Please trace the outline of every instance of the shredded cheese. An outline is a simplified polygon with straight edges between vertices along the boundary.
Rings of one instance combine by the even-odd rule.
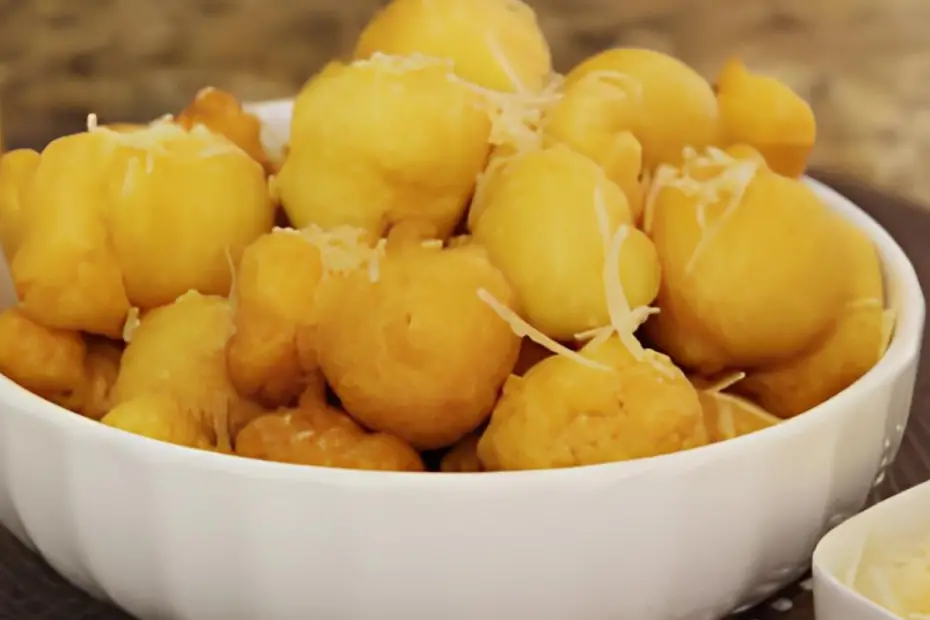
[[[124,324],[122,336],[123,340],[127,344],[131,342],[133,335],[141,324],[139,307],[131,307],[128,313]]]
[[[705,391],[718,394],[728,389],[746,377],[746,373],[741,371],[736,371],[722,377],[705,389]]]
[[[656,204],[661,190],[671,187],[678,189],[688,196],[697,198],[695,218],[702,233],[685,268],[685,274],[693,273],[696,265],[708,246],[720,232],[741,204],[746,191],[759,169],[758,162],[738,160],[720,149],[708,147],[701,154],[689,146],[683,149],[683,167],[660,166],[651,182],[644,209],[644,231],[650,234],[653,230]],[[722,212],[710,226],[707,221],[707,208],[725,198],[729,199]],[[711,177],[696,179],[691,176],[691,171],[711,173]]]
[[[544,113],[561,98],[559,78],[555,78],[539,93],[527,92],[517,76],[512,65],[500,49],[499,45],[493,36],[488,36],[486,42],[495,58],[514,85],[516,92],[508,93],[480,86],[457,75],[454,70],[454,62],[450,59],[433,57],[418,53],[406,55],[392,55],[376,52],[368,58],[354,61],[351,66],[360,67],[376,67],[380,70],[402,73],[437,68],[444,69],[448,80],[464,86],[476,95],[478,105],[488,114],[491,124],[490,143],[495,146],[508,145],[520,152],[539,148],[542,143],[540,127]]]
[[[737,436],[737,432],[735,418],[732,401],[725,399],[719,397],[719,393],[713,396],[717,401],[718,413],[717,426],[722,436],[726,439],[732,439]]]
[[[489,32],[485,36],[485,42],[491,54],[497,62],[499,66],[516,92],[523,93],[527,92],[527,89],[517,74],[512,64],[506,56],[500,46],[496,37],[493,33]]]
[[[227,297],[231,307],[235,312],[237,305],[237,269],[230,250],[229,247],[225,247],[224,252],[230,274],[230,285],[229,292]]]
[[[150,122],[146,127],[134,131],[122,132],[99,124],[96,114],[89,114],[87,120],[87,132],[92,133],[98,132],[105,135],[113,144],[144,151],[147,157],[146,172],[151,172],[153,154],[164,155],[169,153],[167,146],[173,142],[192,139],[196,139],[204,143],[198,155],[204,158],[233,154],[249,157],[246,152],[234,143],[223,136],[213,132],[203,124],[196,124],[188,130],[176,123],[170,114]]]
[[[515,312],[498,300],[484,288],[480,288],[477,292],[478,297],[486,304],[504,321],[518,337],[526,337],[555,354],[563,356],[590,368],[603,371],[611,371],[610,367],[590,359],[548,337],[525,321]]]
[[[611,234],[609,227],[609,216],[607,212],[603,191],[603,179],[595,187],[593,201],[597,224],[602,238],[604,257],[602,272],[602,280],[610,325],[576,335],[576,339],[583,340],[590,337],[597,343],[603,343],[615,333],[627,349],[639,361],[645,360],[645,350],[634,335],[639,326],[652,314],[659,310],[647,307],[632,309],[621,283],[620,261],[623,245],[630,231],[629,226],[621,225]]]
[[[371,282],[378,282],[380,275],[380,262],[386,253],[386,239],[380,239],[373,248],[365,242],[366,230],[349,226],[340,226],[326,230],[312,223],[310,226],[299,231],[283,228],[275,228],[273,232],[281,232],[301,235],[319,250],[324,268],[324,275],[343,275],[361,269],[367,269]]]

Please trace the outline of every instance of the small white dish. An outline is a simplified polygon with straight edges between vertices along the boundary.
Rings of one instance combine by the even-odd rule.
[[[815,550],[813,563],[815,607],[817,620],[902,620],[902,618],[872,601],[852,586],[858,572],[870,570],[869,549],[879,545],[903,551],[911,544],[930,539],[930,481],[880,503],[840,525],[823,538]]]

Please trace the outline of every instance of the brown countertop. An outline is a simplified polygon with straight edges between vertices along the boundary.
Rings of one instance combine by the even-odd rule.
[[[923,155],[930,152],[930,3],[922,0],[534,0],[561,70],[588,54],[614,44],[644,45],[676,54],[710,77],[728,54],[739,52],[751,67],[781,77],[808,98],[818,115],[820,139],[814,162],[819,168],[840,170],[930,206],[930,175],[923,175]],[[179,107],[201,86],[211,83],[249,100],[291,95],[327,58],[347,49],[365,20],[381,2],[377,0],[141,0],[0,0],[0,55],[5,133],[12,145],[39,141],[80,127],[87,113],[94,110],[107,120],[142,120]]]

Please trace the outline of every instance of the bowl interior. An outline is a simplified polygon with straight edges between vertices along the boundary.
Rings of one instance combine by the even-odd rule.
[[[889,347],[883,359],[854,385],[811,412],[761,432],[689,451],[649,459],[572,469],[437,477],[393,472],[363,472],[304,467],[245,459],[230,459],[224,456],[162,444],[114,430],[73,415],[62,415],[59,407],[24,390],[0,375],[0,402],[10,403],[57,426],[67,424],[72,432],[101,434],[100,440],[135,444],[137,450],[158,450],[168,458],[179,458],[213,468],[271,477],[338,477],[367,485],[371,479],[415,479],[424,484],[494,484],[491,480],[519,476],[525,481],[535,479],[541,482],[576,478],[598,470],[608,472],[611,479],[640,475],[643,471],[680,472],[702,464],[707,459],[752,447],[754,442],[764,442],[774,434],[803,432],[804,426],[823,416],[843,414],[828,404],[842,401],[851,402],[894,378],[919,353],[924,317],[924,299],[915,271],[903,251],[885,230],[867,214],[829,187],[812,179],[804,179],[827,204],[867,233],[877,246],[882,257],[887,285],[887,304],[897,309],[897,320]],[[263,122],[263,139],[272,153],[282,153],[286,145],[293,105],[292,99],[247,105]],[[0,310],[16,304],[13,288],[4,291],[0,277]],[[0,275],[7,266],[0,264]]]

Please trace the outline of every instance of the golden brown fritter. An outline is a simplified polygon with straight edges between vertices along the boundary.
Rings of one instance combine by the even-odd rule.
[[[513,369],[521,341],[478,295],[482,289],[504,304],[513,307],[514,296],[503,275],[489,261],[482,247],[470,245],[454,249],[436,248],[399,229],[392,236],[375,282],[366,270],[347,276],[332,295],[332,303],[323,311],[319,327],[319,359],[323,373],[349,414],[367,427],[398,436],[419,449],[434,449],[449,446],[480,425],[490,412],[502,383]]]
[[[436,60],[379,56],[347,65],[332,65],[309,81],[295,102],[289,153],[274,186],[292,223],[300,229],[314,223],[326,229],[342,225],[364,228],[377,238],[393,223],[412,217],[430,220],[443,238],[448,236],[459,221],[488,154],[491,120],[479,94],[452,76],[449,64]]]
[[[478,445],[478,456],[488,470],[514,470],[570,467],[656,456],[699,446],[708,442],[702,410],[697,393],[685,376],[667,357],[650,350],[641,350],[635,355],[615,336],[605,341],[594,341],[581,350],[582,357],[599,366],[593,367],[564,356],[553,356],[537,364],[523,377],[511,376],[505,384],[503,394]]]

